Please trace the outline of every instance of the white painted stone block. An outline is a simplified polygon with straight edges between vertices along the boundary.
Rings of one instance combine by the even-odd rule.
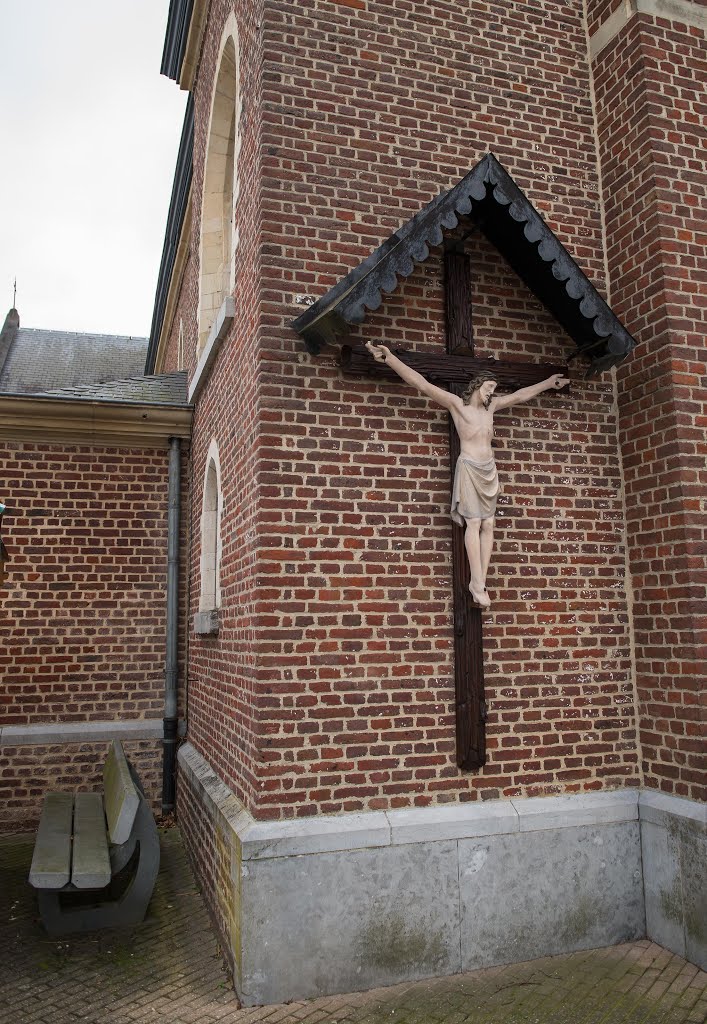
[[[572,827],[464,840],[459,843],[462,960],[464,970],[517,962],[539,957],[635,940],[645,936],[639,831],[636,821],[617,824]]]
[[[243,908],[242,949],[242,1001],[247,1005],[319,996],[336,991],[353,991],[432,976],[455,973],[461,969],[459,939],[459,910],[456,843],[444,842],[292,857],[244,864],[241,893]]]
[[[646,935],[638,799],[636,790],[296,819],[257,823],[189,743],[178,751],[180,768],[202,794],[205,812],[231,849],[232,906],[228,924],[235,936],[230,954],[244,1005],[330,994],[632,940]],[[673,828],[677,844],[672,863],[655,845],[645,858],[648,895],[655,875],[657,902],[662,884],[672,885],[675,863],[680,864],[682,914],[697,936],[705,884],[700,872],[707,843],[694,805],[682,807],[679,828],[661,800],[640,798],[643,828],[668,833],[647,818],[658,815]],[[700,957],[698,938],[683,947],[688,956]]]
[[[632,789],[594,793],[581,793],[564,796],[536,798],[511,801],[519,816],[519,830],[522,832],[626,821],[632,821],[638,819],[638,791]]]
[[[518,813],[509,801],[495,801],[491,802],[456,804],[424,808],[404,809],[386,812],[391,829],[392,844],[401,844],[466,838],[484,835],[515,832],[519,830]]]

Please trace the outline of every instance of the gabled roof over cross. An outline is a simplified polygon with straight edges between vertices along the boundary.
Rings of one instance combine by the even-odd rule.
[[[479,229],[572,338],[579,354],[591,360],[587,376],[593,376],[624,360],[637,344],[510,175],[490,152],[455,187],[442,193],[395,232],[383,244],[292,323],[310,352],[316,355],[324,344],[332,344],[380,306],[383,294],[395,291],[399,278],[409,276],[416,265],[426,262],[431,248],[442,244],[446,233],[460,226]]]

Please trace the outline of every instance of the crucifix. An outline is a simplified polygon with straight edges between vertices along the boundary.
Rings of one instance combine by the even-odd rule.
[[[484,691],[482,633],[482,607],[489,604],[479,573],[479,558],[484,578],[490,552],[482,527],[475,552],[467,531],[484,518],[482,513],[479,519],[457,516],[466,526],[454,525],[452,534],[456,728],[457,766],[464,770],[479,768],[486,762],[485,725],[487,713]],[[501,386],[524,389],[545,382],[554,388],[564,388],[566,368],[562,366],[476,358],[474,352],[470,258],[458,242],[445,248],[444,265],[446,323],[446,355],[436,356],[397,349],[392,353],[402,363],[418,372],[429,382],[461,399],[472,376],[490,372]],[[385,349],[377,349],[375,344],[368,346],[342,347],[342,365],[345,372],[372,376],[380,379],[399,380],[401,376],[383,361]],[[459,434],[454,425],[454,417],[460,418],[461,406],[458,401],[450,411],[449,428],[451,473],[456,475],[457,461],[462,450]],[[513,403],[511,396],[496,402],[500,409]],[[471,462],[472,472],[484,470],[484,464]],[[469,434],[464,442],[466,447],[477,442]],[[491,431],[489,423],[486,446],[490,445]],[[470,570],[470,564],[476,568],[477,580]],[[487,386],[486,390],[492,394],[496,386]],[[474,401],[479,409],[480,398]],[[495,467],[492,457],[489,466]]]

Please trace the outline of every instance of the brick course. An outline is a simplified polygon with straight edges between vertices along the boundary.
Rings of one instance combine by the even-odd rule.
[[[194,312],[198,298],[198,286],[196,265],[198,261],[198,249],[194,252],[194,241],[189,230],[188,248],[174,312],[167,332],[164,349],[164,353],[155,369],[155,373],[169,373],[186,367],[186,361],[196,344],[197,325]],[[183,324],[185,366],[179,366],[179,334],[180,320]]]
[[[223,543],[221,588],[222,594],[221,626],[218,638],[191,636],[189,660],[189,735],[202,751],[218,751],[217,763],[238,766],[232,774],[234,789],[245,804],[253,803],[257,787],[255,763],[257,757],[254,733],[256,713],[256,630],[257,484],[259,437],[258,382],[261,309],[260,106],[262,50],[262,3],[246,2],[237,7],[240,50],[240,93],[244,107],[239,126],[242,140],[238,163],[240,195],[235,212],[239,243],[236,265],[236,310],[231,332],[218,354],[211,379],[221,382],[215,387],[207,386],[199,398],[194,415],[192,462],[193,481],[190,616],[199,608],[200,519],[207,454],[212,438],[218,442],[224,500],[221,527]],[[212,90],[221,35],[234,4],[220,0],[211,6],[200,72],[195,88],[195,124],[193,197],[201,196]],[[188,312],[187,361],[192,375],[196,364],[198,279],[195,273],[189,282],[191,308]],[[199,260],[200,202],[193,202],[191,252]]]
[[[0,832],[26,831],[37,827],[43,799],[46,791],[73,792],[101,791],[103,785],[102,770],[109,748],[108,743],[89,743],[61,744],[50,744],[3,747],[0,753],[0,805],[3,809]],[[123,741],[124,749],[137,771],[145,792],[155,814],[160,814],[162,778],[162,743],[155,740]]]
[[[707,61],[705,33],[677,22],[637,15],[600,55],[596,68],[597,105],[607,228],[607,249],[614,307],[643,342],[635,355],[619,372],[620,427],[626,490],[626,516],[633,592],[636,668],[645,784],[697,800],[707,797],[704,717],[700,701],[707,660],[707,609],[704,587],[706,525],[705,504],[706,349],[705,188],[703,149],[707,108],[702,87]]]
[[[248,114],[239,166],[241,197],[236,323],[220,354],[195,416],[192,610],[198,605],[198,521],[206,451],[212,437],[218,439],[225,492],[222,623],[218,638],[193,638],[190,647],[189,738],[256,817],[269,818],[638,784],[617,410],[611,377],[588,384],[573,365],[571,396],[543,398],[498,420],[497,455],[504,486],[490,590],[496,605],[485,626],[489,761],[481,773],[461,774],[454,763],[449,478],[445,415],[408,388],[342,377],[333,350],[311,359],[289,327],[305,296],[317,297],[440,190],[456,181],[491,147],[591,276],[601,285],[604,269],[594,126],[582,4],[482,5],[472,20],[454,3],[310,3],[236,4],[241,40],[241,86]],[[474,269],[474,315],[478,354],[561,362],[574,348],[556,324],[486,242],[478,236],[468,242]],[[440,351],[445,343],[440,256],[433,254],[351,337]],[[221,3],[211,8],[196,87],[195,197],[200,194],[210,93],[218,44],[230,5]],[[199,216],[196,202],[191,252],[198,251]]]
[[[3,596],[2,648],[0,652],[0,726],[162,718],[164,685],[167,542],[167,450],[80,446],[8,441],[2,444],[3,483],[8,507],[6,540],[11,556]],[[3,809],[0,827],[30,824],[37,819],[40,794],[48,784],[73,788],[75,776],[93,780],[103,761],[91,763],[93,748],[71,745],[34,750],[3,747]],[[161,751],[154,742],[148,744],[156,763],[147,780],[150,798],[160,791],[152,787],[161,771]],[[179,673],[183,674],[185,649],[182,643]],[[182,689],[179,713],[184,714]],[[182,571],[186,570],[186,543]]]

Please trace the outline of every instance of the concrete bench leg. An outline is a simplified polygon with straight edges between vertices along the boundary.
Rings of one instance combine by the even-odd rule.
[[[137,848],[137,863],[132,876],[119,899],[111,899],[109,886],[102,890],[79,892],[75,890],[38,890],[38,903],[41,917],[48,935],[57,936],[107,928],[136,926],[144,919],[158,873],[160,856],[158,835],[153,817],[146,803],[142,800],[136,817],[132,835],[129,841],[111,852],[112,869],[114,874],[126,867]]]

